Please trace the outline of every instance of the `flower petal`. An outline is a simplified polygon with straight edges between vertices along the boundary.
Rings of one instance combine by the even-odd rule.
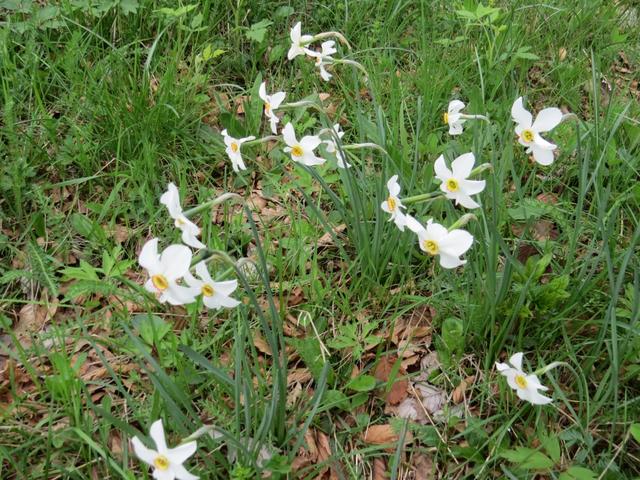
[[[536,391],[530,391],[528,401],[533,404],[536,405],[545,405],[551,403],[553,400],[550,398],[540,394]]]
[[[266,91],[266,82],[262,82],[259,87],[259,96],[264,102],[268,102],[268,99]]]
[[[236,290],[238,286],[238,280],[230,280],[226,281],[215,282],[211,281],[212,284],[215,291],[223,295],[228,296]]]
[[[197,249],[201,249],[206,248],[206,245],[201,242],[197,237],[193,230],[185,228],[186,229],[182,229],[182,236],[181,236],[183,243],[193,248]]]
[[[170,305],[183,305],[193,303],[197,294],[199,293],[199,290],[191,287],[185,287],[178,285],[175,283],[170,283],[168,288],[164,290],[159,300],[161,302],[167,301]]]
[[[387,187],[389,192],[389,196],[393,197],[397,197],[400,194],[401,188],[397,180],[398,180],[398,175],[394,175],[388,180],[387,185]]]
[[[481,206],[476,202],[468,195],[462,192],[457,192],[456,199],[456,204],[462,205],[464,208],[471,209],[475,209]]]
[[[448,254],[455,256],[459,256],[465,253],[470,248],[473,243],[473,236],[467,231],[460,229],[455,229],[448,233],[445,238],[440,241],[440,250]]]
[[[282,91],[274,93],[271,97],[271,101],[270,103],[271,107],[271,111],[272,111],[278,108],[284,100],[286,96],[286,93]]]
[[[509,363],[516,369],[520,371],[522,371],[523,352],[518,352],[514,354],[509,358]]]
[[[452,172],[454,177],[460,180],[468,178],[472,170],[475,163],[475,155],[471,152],[459,156],[452,162],[451,167]]]
[[[549,108],[546,108],[540,111],[537,116],[532,126],[532,130],[539,132],[546,132],[551,130],[557,126],[562,120],[563,115],[560,109],[553,107]]]
[[[197,480],[200,478],[197,476],[193,475],[186,470],[184,466],[180,465],[179,465],[172,466],[173,475],[174,474],[176,479],[181,480]]]
[[[296,138],[294,129],[293,125],[289,122],[285,126],[282,131],[282,135],[285,142],[289,147],[292,147],[298,143]]]
[[[513,120],[517,123],[524,128],[530,128],[532,124],[533,118],[531,113],[525,109],[523,105],[523,101],[522,97],[517,98],[512,106],[511,112]]]
[[[297,43],[299,42],[301,35],[301,22],[297,22],[291,30],[290,33],[290,38],[292,42]]]
[[[190,249],[183,245],[174,244],[166,248],[162,253],[160,259],[162,273],[166,276],[168,280],[174,280],[183,276],[189,269],[192,257],[192,253]]]
[[[178,217],[182,214],[182,209],[180,203],[179,193],[177,188],[175,184],[169,182],[166,193],[165,191],[160,198],[160,203],[166,206],[169,211],[170,216],[174,219]]]
[[[451,269],[465,264],[467,260],[462,260],[456,256],[450,255],[444,251],[440,251],[439,256],[439,262],[442,267],[447,269]]]
[[[473,195],[481,192],[485,189],[486,181],[484,180],[477,181],[473,180],[463,180],[461,183],[461,189],[468,195]]]
[[[141,266],[151,272],[155,272],[161,269],[160,262],[160,257],[157,250],[159,238],[153,238],[145,243],[139,255],[138,261]]]
[[[452,135],[459,135],[463,133],[463,121],[459,120],[460,121],[451,122],[450,120],[449,125],[449,134]]]
[[[555,158],[554,155],[553,150],[543,149],[545,148],[539,148],[536,144],[531,147],[534,160],[541,165],[545,166],[549,166],[553,163]]]
[[[158,454],[157,452],[146,447],[138,437],[134,437],[131,441],[135,453],[137,457],[145,463],[149,465],[153,465],[153,463]]]
[[[426,230],[427,238],[433,240],[441,245],[442,240],[446,238],[448,234],[448,232],[446,228],[440,224],[436,223],[431,218],[427,223]]]
[[[410,215],[407,214],[405,215],[406,225],[409,229],[411,231],[417,234],[421,232],[425,232],[425,228],[420,222]]]
[[[321,141],[320,137],[316,136],[305,136],[300,140],[300,144],[305,152],[309,151],[309,152],[315,149],[320,145]]]
[[[437,178],[443,182],[445,182],[453,176],[452,171],[447,167],[443,154],[436,159],[434,166],[434,170]]]
[[[462,109],[464,109],[465,105],[462,101],[458,100],[454,100],[449,103],[448,108],[448,115],[459,113]]]
[[[167,452],[167,448],[163,426],[162,419],[158,419],[152,424],[150,428],[150,435],[154,442],[157,450],[159,454],[164,454]]]
[[[197,443],[198,442],[194,441],[183,444],[171,449],[168,449],[166,455],[169,460],[171,464],[182,464],[197,451]]]
[[[213,283],[213,280],[210,274],[205,261],[201,261],[195,265],[195,269],[196,273],[201,280],[206,283]]]

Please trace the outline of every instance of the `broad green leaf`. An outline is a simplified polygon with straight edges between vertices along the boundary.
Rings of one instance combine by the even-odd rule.
[[[555,464],[559,463],[561,455],[560,443],[557,437],[552,435],[548,436],[543,434],[540,439],[543,447],[546,452]]]
[[[536,450],[524,447],[520,447],[513,450],[507,450],[502,452],[500,456],[525,469],[540,470],[544,470],[552,468],[554,466],[554,462],[546,455]]]
[[[630,430],[630,434],[634,439],[636,442],[640,443],[640,424],[636,423],[635,423],[631,425]]]
[[[254,24],[245,32],[245,36],[250,40],[253,40],[260,44],[264,39],[266,35],[268,27],[274,23],[269,20],[264,19],[259,22]]]
[[[372,376],[364,374],[363,375],[359,375],[351,380],[346,386],[346,388],[359,392],[365,392],[373,390],[376,386],[376,379]]]
[[[559,480],[594,480],[598,478],[598,475],[586,468],[582,467],[570,467],[568,470],[560,474]]]

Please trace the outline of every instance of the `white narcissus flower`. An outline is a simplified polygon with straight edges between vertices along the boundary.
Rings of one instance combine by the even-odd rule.
[[[549,389],[542,385],[535,374],[525,374],[522,369],[523,352],[518,352],[510,357],[508,364],[496,362],[496,368],[501,375],[505,376],[510,387],[515,390],[518,397],[535,405],[544,405],[552,402],[552,399],[538,393],[538,390],[546,391]]]
[[[309,35],[301,35],[301,22],[298,22],[290,31],[291,46],[286,57],[291,60],[300,55],[303,55],[307,53],[305,46],[313,40],[313,36]]]
[[[174,219],[175,226],[182,231],[182,241],[187,245],[198,249],[205,248],[205,245],[196,238],[200,233],[200,228],[192,222],[184,215],[180,202],[179,193],[175,184],[169,182],[167,190],[160,198],[160,203],[166,206],[172,219]]]
[[[277,135],[277,124],[279,123],[279,119],[275,112],[275,111],[285,99],[286,93],[282,91],[269,95],[266,92],[266,83],[262,82],[259,88],[259,95],[264,103],[264,114],[269,120],[272,133]]]
[[[170,245],[159,255],[158,250],[158,239],[154,238],[145,243],[139,255],[139,264],[148,271],[150,279],[144,285],[146,290],[159,295],[160,303],[168,302],[173,305],[181,305],[194,302],[195,298],[190,288],[178,285],[177,281],[186,275],[190,267],[192,256],[191,250],[183,245]]]
[[[290,122],[283,128],[282,133],[284,140],[287,145],[284,149],[284,151],[290,153],[292,160],[299,163],[309,166],[319,165],[325,163],[326,160],[315,155],[314,150],[320,145],[321,141],[320,137],[316,136],[303,136],[299,142],[296,138],[294,128]]]
[[[403,213],[401,209],[406,208],[402,203],[399,196],[401,188],[398,182],[398,175],[394,175],[387,181],[388,197],[381,205],[382,210],[391,214],[390,222],[392,219],[401,231],[404,231],[407,216]]]
[[[226,146],[226,152],[232,163],[232,167],[235,172],[242,170],[246,170],[246,167],[243,161],[241,153],[241,145],[248,141],[254,140],[257,137],[251,136],[237,139],[228,135],[227,129],[220,131],[224,138],[224,142]]]
[[[425,228],[414,217],[407,215],[406,221],[408,228],[418,235],[419,247],[425,252],[432,256],[439,255],[439,263],[444,268],[451,269],[465,264],[466,260],[458,258],[462,255],[470,248],[473,242],[473,236],[467,231],[460,229],[456,229],[449,231],[443,226],[429,219]]]
[[[215,282],[211,277],[205,262],[201,260],[195,267],[196,273],[199,278],[196,278],[190,274],[185,275],[185,280],[192,289],[194,295],[203,294],[203,302],[209,309],[218,309],[223,307],[230,308],[236,307],[241,302],[229,296],[236,290],[238,284],[237,280]]]
[[[443,116],[444,123],[449,125],[449,135],[459,135],[463,133],[463,124],[466,120],[461,112],[461,110],[465,108],[465,104],[459,100],[454,100],[449,103],[447,111]]]
[[[440,189],[445,193],[447,198],[454,200],[456,204],[459,204],[466,208],[473,209],[480,206],[469,196],[482,192],[487,182],[483,180],[477,181],[468,179],[475,162],[475,157],[473,153],[466,153],[456,158],[451,165],[451,170],[447,167],[443,156],[441,155],[436,161],[434,167],[436,176],[441,182]]]
[[[147,448],[137,436],[132,439],[132,443],[135,452],[139,459],[150,466],[154,467],[153,477],[158,480],[198,480],[198,477],[189,473],[182,464],[197,451],[197,441],[189,442],[174,448],[168,448],[166,442],[163,426],[161,420],[158,420],[152,424],[150,431],[150,435],[155,444],[156,450]]]
[[[323,142],[326,144],[326,149],[328,153],[335,154],[337,159],[337,166],[340,168],[349,168],[352,166],[348,163],[347,163],[342,152],[339,148],[332,134],[331,133],[331,137]],[[344,136],[345,132],[341,128],[339,124],[334,124],[332,128],[335,135],[340,139]]]
[[[541,110],[534,121],[532,114],[523,107],[523,101],[521,96],[514,103],[511,110],[512,118],[517,124],[515,128],[515,132],[518,136],[519,143],[527,148],[526,152],[532,154],[535,161],[542,165],[547,166],[553,163],[554,159],[554,150],[558,147],[543,138],[540,134],[551,130],[557,126],[563,119],[563,115],[560,109],[554,107]]]
[[[312,51],[314,50],[306,49],[305,52],[311,57],[315,58],[315,64],[320,70],[320,74],[323,80],[328,81],[332,78],[332,75],[325,69],[325,65],[333,63],[333,60],[331,56],[337,52],[337,49],[335,47],[335,41],[331,40],[322,43],[320,52]]]

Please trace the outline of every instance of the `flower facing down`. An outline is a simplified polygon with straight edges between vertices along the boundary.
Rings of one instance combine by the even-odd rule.
[[[456,158],[451,165],[451,169],[448,168],[442,155],[436,160],[434,167],[436,176],[441,182],[440,189],[445,193],[447,198],[455,200],[455,203],[471,209],[480,207],[470,196],[484,191],[486,183],[484,180],[477,181],[468,179],[475,163],[475,158],[473,153],[466,153]]]
[[[290,122],[283,128],[282,133],[284,140],[287,145],[284,149],[284,151],[290,153],[292,160],[299,163],[309,166],[319,165],[325,163],[326,160],[315,155],[314,150],[320,145],[321,141],[320,137],[316,136],[304,136],[299,142],[296,138],[294,128]]]
[[[194,295],[202,294],[203,298],[203,302],[209,309],[218,309],[223,307],[230,308],[236,307],[241,302],[229,296],[236,290],[238,284],[237,280],[216,282],[211,278],[205,262],[201,260],[195,267],[196,273],[199,278],[195,278],[189,273],[185,276],[185,280],[192,289]]]
[[[243,161],[241,153],[241,145],[248,141],[254,140],[256,136],[251,136],[238,139],[229,136],[226,129],[221,131],[224,138],[224,142],[226,146],[226,152],[232,163],[232,167],[235,172],[242,170],[246,170],[246,167]]]
[[[388,197],[381,205],[382,210],[391,214],[390,221],[393,220],[398,228],[402,231],[407,223],[406,216],[401,209],[406,208],[402,203],[399,196],[401,188],[398,182],[398,175],[394,175],[387,181]]]
[[[173,305],[181,305],[191,303],[196,300],[190,288],[178,285],[177,281],[188,273],[192,257],[191,249],[183,245],[170,245],[159,255],[158,250],[158,239],[154,238],[145,243],[139,256],[139,264],[148,271],[150,277],[144,286],[146,290],[159,295],[159,299],[161,303],[167,302]]]
[[[291,60],[300,55],[303,55],[307,53],[305,46],[314,39],[311,35],[301,35],[301,22],[299,22],[291,29],[290,33],[291,45],[287,55],[287,59]]]
[[[459,100],[454,100],[449,103],[447,111],[443,116],[444,123],[449,126],[449,135],[459,135],[463,133],[463,123],[465,122],[465,118],[461,112],[461,110],[465,108],[465,104]]]
[[[264,101],[264,114],[269,120],[272,133],[277,135],[277,124],[279,123],[279,119],[275,112],[275,111],[281,104],[284,100],[286,93],[282,91],[269,95],[266,92],[266,83],[262,82],[259,88],[259,97]]]
[[[162,422],[160,419],[152,424],[150,431],[150,435],[155,444],[156,450],[150,449],[145,446],[137,436],[132,439],[132,443],[135,453],[140,460],[154,468],[153,477],[158,480],[196,480],[200,477],[193,475],[186,470],[183,464],[186,460],[194,454],[197,448],[197,441],[192,441],[174,448],[168,448],[166,442]]]
[[[552,399],[538,393],[538,390],[546,391],[549,389],[542,385],[535,374],[525,374],[522,370],[523,353],[519,352],[511,356],[508,363],[502,363],[496,362],[496,368],[498,372],[507,378],[507,382],[511,388],[515,390],[518,397],[535,405],[544,405],[552,402]]]
[[[333,133],[330,138],[323,141],[326,145],[326,150],[327,152],[335,155],[337,159],[337,166],[340,168],[350,168],[351,166],[345,159],[342,151],[339,149],[334,137],[333,138],[334,133],[340,140],[344,136],[345,132],[341,128],[339,124],[334,124],[332,128]]]
[[[432,256],[439,255],[439,263],[444,268],[451,269],[465,264],[466,260],[458,258],[462,255],[470,248],[473,242],[473,236],[467,231],[460,229],[456,229],[449,231],[443,226],[429,219],[425,227],[412,217],[408,215],[406,221],[410,230],[417,234],[419,242],[419,247],[425,252]]]
[[[331,40],[322,43],[321,46],[321,52],[317,52],[309,49],[305,50],[307,54],[315,59],[315,65],[319,68],[321,77],[323,80],[328,81],[333,77],[325,68],[325,66],[334,62],[331,56],[337,52],[335,45],[335,41]]]
[[[549,165],[553,163],[554,159],[554,150],[558,147],[543,138],[540,134],[551,130],[557,126],[562,120],[563,116],[562,111],[557,108],[546,108],[540,111],[534,122],[532,114],[523,107],[523,101],[521,96],[514,103],[511,110],[512,118],[517,124],[515,128],[515,132],[518,136],[519,143],[527,148],[526,152],[532,154],[535,161],[542,165]]]
[[[196,238],[200,233],[200,228],[192,222],[184,215],[180,202],[179,193],[175,184],[170,183],[166,192],[164,192],[160,199],[160,203],[166,206],[172,219],[174,219],[175,226],[182,231],[182,241],[187,245],[198,249],[205,248],[205,245]]]

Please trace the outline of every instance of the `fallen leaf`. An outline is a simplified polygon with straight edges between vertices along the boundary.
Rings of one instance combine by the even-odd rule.
[[[464,399],[464,395],[466,390],[469,386],[473,384],[475,377],[473,376],[468,376],[460,382],[460,384],[456,387],[452,393],[452,401],[455,405],[461,403]]]
[[[387,472],[387,466],[386,462],[384,458],[374,458],[373,463],[372,476],[372,480],[385,480],[389,479]]]
[[[23,335],[40,331],[44,326],[56,313],[58,306],[58,302],[54,300],[54,302],[44,305],[36,303],[27,303],[21,308],[18,314],[18,321],[13,330],[16,335]]]
[[[384,424],[380,425],[373,425],[368,428],[364,434],[363,439],[365,443],[377,445],[393,444],[399,441],[399,435],[395,432],[390,424]],[[411,432],[407,431],[405,435],[404,441],[405,445],[411,443],[413,439]]]
[[[407,374],[401,367],[397,372],[391,387],[387,392],[387,385],[383,386],[384,398],[387,403],[391,405],[396,405],[403,401],[408,396],[408,380],[405,378],[400,378]],[[397,357],[390,355],[386,355],[379,360],[374,373],[375,378],[384,382],[389,382],[391,374],[393,373],[393,368],[397,360]]]
[[[263,353],[271,356],[272,352],[271,348],[268,344],[260,335],[255,332],[253,334],[253,341],[254,345],[259,351]]]
[[[327,232],[318,239],[317,244],[318,247],[324,247],[329,246],[334,244],[334,237],[336,237],[346,229],[346,224],[341,224],[333,228],[331,232]]]
[[[432,385],[423,382],[414,384],[415,389],[419,393],[421,404],[431,415],[441,411],[446,403],[447,396],[444,391]]]
[[[415,480],[434,480],[435,478],[433,464],[433,460],[429,457],[423,453],[413,454],[411,464],[412,464],[414,475]]]

